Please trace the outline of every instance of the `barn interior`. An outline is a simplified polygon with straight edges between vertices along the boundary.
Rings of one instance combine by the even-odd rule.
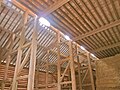
[[[120,90],[120,0],[0,0],[0,89],[3,90]]]

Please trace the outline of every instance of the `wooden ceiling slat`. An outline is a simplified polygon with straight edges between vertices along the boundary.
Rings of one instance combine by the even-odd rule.
[[[76,41],[81,39],[92,35],[103,31],[116,26],[120,24],[120,20],[119,20],[112,22],[101,27],[95,30],[89,32],[83,35],[81,35],[73,39],[75,41]]]
[[[1,25],[9,12],[9,9],[3,9],[5,10],[1,13],[4,14],[4,15],[2,19],[0,22]],[[1,14],[0,13],[0,15],[1,15]]]
[[[112,20],[113,22],[114,20],[114,18],[109,8],[106,0],[103,0],[105,4],[110,16],[111,16]]]
[[[18,16],[18,14],[16,14],[14,19],[13,19],[9,25],[6,29],[9,29],[11,26],[13,21],[14,22]],[[11,18],[13,18],[12,16]]]
[[[15,12],[11,12],[11,14],[8,19],[6,23],[5,23],[3,27],[5,27],[8,23],[8,22],[11,18],[14,13]]]
[[[70,22],[72,22],[75,26],[77,32],[81,32],[79,33],[81,34],[86,32],[82,29],[84,27],[80,27],[79,23],[80,23],[78,19],[76,18],[75,18],[74,14],[72,14],[70,10],[65,6],[64,6],[62,10],[62,7],[60,11],[65,14],[64,18],[65,17],[69,18]],[[65,8],[65,12],[64,10]],[[73,13],[74,13],[74,12],[73,11]]]
[[[15,32],[15,31],[18,26],[20,21],[21,21],[21,17],[19,17],[18,20],[12,28],[10,26],[11,30],[11,31]],[[14,20],[14,22],[15,22],[15,21]]]
[[[115,7],[115,5],[113,1],[114,0],[110,0],[110,2],[112,5],[112,7],[116,16],[117,20],[118,19],[120,18],[118,13]]]
[[[48,19],[51,23],[51,24],[57,28],[62,32],[64,32],[65,35],[67,35],[72,38],[73,37],[76,35],[71,32],[68,32],[70,29],[69,30],[67,26],[62,26],[64,25],[60,24],[62,22],[57,23],[59,22],[55,22],[57,21],[52,17],[54,20],[50,21],[52,20]],[[51,18],[51,17],[50,16],[50,18]]]
[[[89,14],[95,22],[93,23],[97,26],[95,27],[100,27],[100,24],[99,23],[94,16],[86,5],[83,0],[80,0],[79,3],[81,3],[81,4]]]
[[[11,38],[11,34],[9,34],[8,34],[6,39],[5,37],[5,41],[4,39],[3,44],[0,45],[7,48],[9,47],[9,42]]]
[[[93,46],[92,45],[92,44],[88,42],[84,39],[80,41],[82,42],[81,45],[85,48],[89,47],[87,48],[91,49],[95,47]]]
[[[108,43],[108,45],[112,44],[113,40],[111,42],[111,37],[109,37],[107,33],[108,33],[109,29],[105,30],[107,31],[103,31],[104,36],[106,39]]]
[[[103,46],[103,42],[101,41],[100,40],[97,36],[98,35],[95,35],[90,38],[94,37],[92,38],[95,39],[95,43],[96,42],[98,43],[96,44],[98,47],[98,48]],[[94,43],[94,42],[93,41],[93,43]]]
[[[110,45],[110,42],[107,37],[105,32],[101,32],[101,36],[105,39],[102,40],[104,40],[105,46]]]
[[[24,0],[24,3],[28,4],[28,2],[30,6],[31,4],[32,9],[34,6],[35,10],[36,8],[38,12],[42,11],[40,7],[41,6],[38,6],[34,3],[33,2],[34,0],[33,1],[29,0],[25,1],[27,0]]]
[[[101,47],[101,45],[100,41],[96,39],[95,35],[91,36],[90,37],[90,38],[93,44],[94,43],[97,47],[97,48]]]
[[[57,16],[58,19],[60,19],[61,22],[66,22],[66,25],[72,29],[72,31],[74,31],[77,35],[82,34],[82,32],[78,30],[79,28],[78,25],[66,13],[63,12],[62,10],[59,9],[59,11],[56,12]],[[61,15],[61,13],[65,13]],[[79,33],[77,33],[77,30]],[[64,15],[64,14],[66,14]]]
[[[118,31],[117,27],[113,27],[113,30],[110,32],[115,34],[116,42],[120,41],[119,36],[117,33]]]
[[[63,26],[63,28],[64,28],[68,30],[70,34],[71,33],[73,36],[77,36],[75,35],[78,34],[70,30],[74,27],[68,27],[68,23],[67,23],[63,21],[58,20],[58,18],[55,18],[57,17],[53,14],[51,15],[54,15],[49,17],[52,18],[53,18],[55,22],[56,23],[61,26]],[[63,25],[64,23],[64,26]],[[67,29],[67,28],[68,28],[69,29]],[[67,33],[66,32],[66,34],[67,34]]]
[[[113,48],[119,46],[120,46],[120,42],[118,42],[116,43],[102,47],[97,49],[93,50],[93,52],[97,52],[111,48]]]
[[[84,11],[76,1],[77,0],[73,0],[73,1],[75,4],[75,6],[79,9],[77,10],[81,10],[79,11],[83,14],[82,17],[88,24],[89,22],[89,24],[92,28],[93,29],[97,28],[96,27],[92,20],[88,17]]]
[[[102,18],[94,6],[90,0],[87,0],[88,3],[89,1],[89,3],[94,11],[95,11],[96,15],[100,20],[100,22],[103,24],[101,25],[105,25],[105,24]]]
[[[94,36],[93,34],[93,38],[95,38],[97,42],[98,42],[101,47],[104,46],[104,43],[98,35],[99,34],[95,34]]]
[[[102,13],[108,24],[109,23],[110,23],[108,18],[104,11],[99,2],[99,0],[95,0],[97,4],[97,5]]]
[[[83,40],[87,40],[85,41],[88,42],[93,46],[93,49],[98,47],[95,41],[95,43],[94,43],[92,38],[91,37],[91,36],[88,37]]]
[[[108,28],[108,37],[110,38],[111,36],[111,40],[109,40],[113,43],[116,43],[117,42],[115,38],[113,37],[115,37],[115,33],[111,33],[111,32],[113,29],[114,28],[110,28],[109,30]],[[112,40],[113,40],[113,41],[112,42]]]
[[[39,14],[44,17],[45,17],[51,13],[59,8],[63,5],[67,3],[68,2],[70,1],[68,0],[59,0],[54,3],[52,4],[54,5],[51,5],[41,13]]]
[[[79,16],[77,16],[75,15],[76,12],[75,11],[69,4],[67,4],[65,6],[66,11],[68,11],[75,18],[73,19],[79,26],[81,31],[82,31],[82,33],[85,33],[86,31],[89,31],[90,29],[86,28],[87,26],[84,26],[84,24],[78,19]],[[69,10],[67,6],[71,7],[71,10],[70,9]],[[73,11],[71,12],[71,11]]]
[[[92,30],[92,28],[89,24],[80,14],[73,5],[72,6],[70,1],[69,4],[72,8],[72,10],[76,13],[77,17],[75,18],[78,18],[81,23],[85,26],[87,26],[85,27],[89,30]],[[79,6],[75,4],[78,9],[80,9],[77,7]],[[72,3],[73,3],[73,2],[72,1]],[[74,14],[74,13],[73,12],[73,14]]]

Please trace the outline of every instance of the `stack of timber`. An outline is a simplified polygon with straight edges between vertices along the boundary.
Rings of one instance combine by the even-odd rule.
[[[120,90],[120,55],[116,55],[116,56],[111,57],[99,60],[96,62],[96,83],[97,89],[95,90]]]

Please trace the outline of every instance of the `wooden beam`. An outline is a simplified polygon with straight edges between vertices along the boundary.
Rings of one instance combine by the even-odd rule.
[[[59,83],[61,84],[69,84],[73,82],[71,81],[68,81],[64,82]],[[74,90],[73,88],[72,90]]]
[[[46,70],[46,90],[48,90],[48,83],[49,71],[49,49],[47,52],[47,56],[46,65],[47,63]]]
[[[51,6],[40,14],[40,15],[38,15],[33,12],[28,8],[23,5],[16,0],[12,0],[11,2],[18,7],[24,11],[28,11],[29,14],[35,17],[37,16],[41,16],[42,14],[42,16],[46,16],[52,12],[60,7],[66,3],[70,1],[71,0],[60,0],[55,3],[53,3],[55,4]],[[56,32],[58,32],[60,31],[51,25],[50,28]],[[63,34],[62,33],[62,35],[63,35]]]
[[[61,79],[61,83],[65,75],[67,70],[68,70],[70,63],[70,61],[69,61],[63,73]]]
[[[112,22],[101,27],[91,31],[82,35],[76,37],[71,40],[75,41],[80,40],[84,38],[95,34],[103,31],[116,26],[120,24],[120,20],[115,20],[117,21]]]
[[[18,7],[24,11],[28,10],[26,11],[33,16],[36,16],[36,14],[35,14],[30,10],[26,7],[21,4],[16,0],[12,0],[11,2]]]
[[[37,46],[37,37],[38,33],[37,32],[38,18],[36,16],[35,19],[34,26],[33,30],[34,28],[32,36],[31,49],[30,62],[29,70],[28,81],[27,90],[34,90],[34,84],[35,74],[36,60]]]
[[[5,86],[5,83],[8,77],[8,72],[9,66],[11,59],[11,55],[10,54],[13,48],[13,44],[15,37],[14,33],[11,37],[11,40],[9,41],[10,43],[10,48],[7,54],[7,57],[5,69],[3,80],[1,90],[4,90]]]
[[[22,49],[21,49],[25,41],[25,27],[24,29],[25,25],[25,24],[27,21],[28,12],[27,11],[24,13],[23,20],[23,26],[21,32],[19,44],[17,57],[15,69],[13,80],[12,85],[12,90],[16,90],[17,89],[17,85],[18,83],[17,78],[19,67],[21,63],[22,55]]]
[[[78,73],[79,77],[78,75],[79,83],[79,90],[82,90],[82,86],[81,75],[81,71],[80,73],[81,69],[80,71],[81,67],[81,65],[79,60],[79,56],[77,56],[78,68]]]
[[[58,82],[57,86],[58,90],[61,90],[61,84],[60,86],[61,80],[60,79],[61,75],[61,71],[60,60],[60,44],[59,46],[60,40],[60,33],[58,33],[58,37],[57,48],[57,53],[58,51],[57,58],[57,72],[58,78]]]
[[[90,78],[92,87],[92,90],[95,90],[94,79],[93,78],[93,74],[92,70],[90,57],[90,53],[88,51],[87,55],[88,65],[88,69],[90,74]]]
[[[120,46],[120,42],[119,42],[106,46],[92,50],[89,51],[93,52],[98,52],[112,48],[119,46]]]
[[[87,69],[84,76],[82,80],[82,84],[83,83],[88,73],[88,69]]]
[[[17,77],[17,80],[25,79],[28,78],[28,75],[24,75],[24,76]]]
[[[71,75],[72,86],[72,90],[76,90],[76,84],[75,71],[74,61],[73,50],[72,41],[69,41],[69,49],[70,59],[70,63]]]
[[[40,12],[40,16],[45,17],[51,13],[59,8],[71,0],[59,0],[57,1],[52,5],[46,9],[41,13]]]
[[[39,63],[40,65],[40,60],[38,58],[36,65],[36,69],[35,82],[35,90],[39,90],[38,87],[39,81],[38,77],[39,79],[39,70],[40,66]]]
[[[25,57],[24,58],[20,66],[19,67],[18,72],[18,76],[19,74],[28,60],[30,52],[30,49],[28,49],[28,50]]]

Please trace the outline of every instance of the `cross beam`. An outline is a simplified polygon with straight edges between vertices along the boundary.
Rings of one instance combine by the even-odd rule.
[[[116,26],[119,25],[120,25],[120,20],[115,20],[117,21],[112,22],[101,27],[91,31],[82,35],[76,37],[71,40],[76,41],[77,41],[89,36],[90,36],[103,31]]]
[[[71,0],[59,0],[52,5],[46,9],[41,13],[39,14],[44,17],[45,17],[51,13],[59,8]]]

